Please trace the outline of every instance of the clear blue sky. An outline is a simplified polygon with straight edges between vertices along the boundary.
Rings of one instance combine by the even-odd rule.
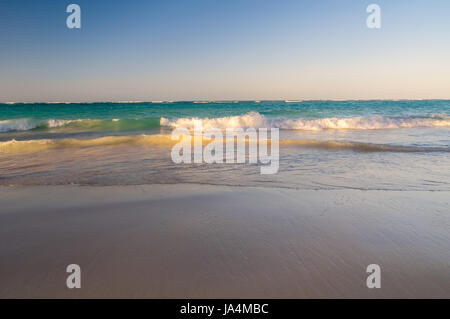
[[[450,0],[380,0],[376,1],[344,0],[195,0],[125,1],[75,0],[70,1],[30,0],[1,0],[0,5],[0,101],[71,101],[148,100],[237,99],[327,99],[390,98],[450,98]],[[378,30],[366,28],[366,6],[371,3],[379,4],[382,11],[382,27]],[[81,10],[82,28],[78,30],[66,28],[66,6],[71,3],[80,4]]]

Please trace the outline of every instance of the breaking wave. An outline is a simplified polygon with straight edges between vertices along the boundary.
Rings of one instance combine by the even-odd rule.
[[[56,120],[58,119],[41,120],[26,118],[19,118],[21,119],[1,120],[0,123],[0,132],[19,131],[23,131],[30,130],[38,128],[52,128],[64,126],[70,123],[74,122],[74,120]]]
[[[90,147],[103,146],[126,145],[169,145],[175,143],[171,139],[170,135],[157,134],[153,135],[121,136],[110,136],[88,139],[77,139],[73,138],[55,139],[42,139],[18,141],[14,139],[6,142],[0,142],[0,153],[28,153],[51,149],[55,149],[75,147]]]
[[[368,130],[425,127],[450,127],[450,116],[443,114],[431,114],[424,116],[394,117],[375,116],[367,117],[354,117],[302,118],[269,118],[257,112],[250,112],[242,115],[212,118],[205,118],[191,117],[170,119],[162,117],[161,118],[113,119],[45,119],[24,118],[4,120],[0,120],[0,133],[15,131],[23,131],[45,129],[52,129],[74,131],[123,131],[146,130],[164,127],[193,129],[195,121],[202,120],[203,129],[214,128],[224,129],[229,128],[272,128],[313,131],[328,130]]]
[[[450,127],[450,117],[446,115],[432,114],[421,117],[389,117],[377,116],[367,117],[329,118],[299,118],[295,119],[281,118],[267,118],[259,113],[255,112],[251,112],[244,115],[223,117],[219,118],[183,118],[173,119],[161,118],[160,123],[163,126],[169,126],[175,128],[184,128],[193,129],[195,121],[202,120],[202,125],[203,129],[214,128],[260,128],[264,127],[271,128],[316,131],[331,129],[339,130],[340,129],[365,130],[388,129],[423,127]]]
[[[157,134],[149,135],[141,134],[143,135],[123,136],[106,136],[97,138],[85,139],[68,138],[58,139],[42,139],[18,141],[14,139],[6,142],[0,142],[0,153],[30,153],[53,149],[84,147],[119,146],[122,145],[141,146],[152,145],[166,148],[174,145],[179,140],[173,140],[170,134]],[[279,140],[280,147],[299,147],[330,150],[349,150],[359,152],[389,152],[412,153],[450,152],[450,147],[412,146],[408,146],[385,144],[366,143],[349,141],[331,141],[309,140]],[[198,140],[199,137],[191,136],[191,143],[199,141],[204,145],[209,143],[213,140],[205,138]],[[271,143],[270,139],[259,142],[263,143]],[[245,143],[251,142],[244,139]],[[226,142],[226,136],[222,141]]]

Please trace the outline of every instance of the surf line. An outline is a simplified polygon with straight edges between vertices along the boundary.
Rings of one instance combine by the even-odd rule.
[[[242,128],[225,128],[225,138],[222,130],[218,128],[211,128],[203,129],[202,120],[194,120],[194,129],[192,133],[186,128],[177,128],[172,131],[171,139],[178,141],[173,147],[171,151],[171,157],[173,162],[177,164],[185,163],[230,164],[241,163],[260,164],[260,174],[276,174],[279,169],[279,128],[248,128],[245,130]],[[270,138],[267,136],[270,131]],[[268,151],[270,145],[270,155]]]

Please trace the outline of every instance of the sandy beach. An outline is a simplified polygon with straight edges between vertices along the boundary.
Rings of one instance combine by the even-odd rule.
[[[166,316],[272,317],[292,309],[296,315],[305,312],[298,299],[450,299],[450,41],[450,1],[362,1],[237,1],[107,1],[82,1],[75,3],[45,0],[39,1],[0,1],[1,22],[0,79],[0,299],[115,299],[158,299],[145,305],[152,316],[159,305]],[[185,299],[169,310],[166,299]],[[294,299],[289,309],[283,300],[270,303],[270,299]],[[263,311],[260,300],[266,299],[271,311]],[[213,302],[202,299],[228,299],[227,303]],[[218,303],[215,312],[204,310]],[[416,313],[415,307],[400,305]],[[13,309],[22,309],[14,300]],[[229,299],[249,299],[238,303]],[[315,312],[323,310],[314,304]]]
[[[45,297],[78,298],[82,297],[149,298],[378,298],[384,297],[403,298],[450,298],[450,235],[449,192],[332,190],[301,190],[255,187],[235,187],[180,184],[170,185],[81,187],[69,186],[0,187],[0,298]],[[366,284],[366,266],[373,263],[381,265],[382,289],[367,289]],[[66,265],[79,264],[82,272],[82,289],[67,289],[66,284]]]

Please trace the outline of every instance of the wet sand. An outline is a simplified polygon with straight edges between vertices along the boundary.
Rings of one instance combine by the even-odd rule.
[[[41,297],[77,298],[81,297],[156,298],[367,298],[394,297],[450,298],[450,192],[330,190],[299,190],[178,184],[169,185],[92,187],[66,186],[0,187],[0,298]],[[66,284],[66,265],[80,264],[82,273],[81,289],[67,289]],[[381,289],[367,289],[366,284],[366,266],[378,263],[381,267]]]

